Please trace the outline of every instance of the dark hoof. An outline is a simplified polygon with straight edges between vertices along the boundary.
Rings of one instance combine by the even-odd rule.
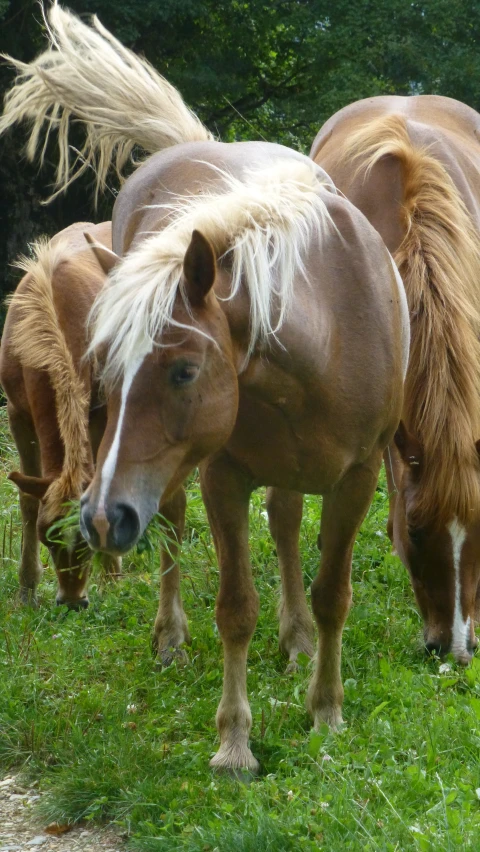
[[[21,588],[19,594],[20,601],[22,605],[29,606],[35,609],[39,608],[38,607],[38,602],[36,592],[30,589]]]
[[[57,596],[56,603],[57,606],[65,605],[68,610],[74,611],[78,611],[87,609],[89,605],[89,601],[87,597],[83,597],[77,600],[71,601],[59,599]]]
[[[159,650],[155,650],[157,661],[157,665],[162,668],[167,668],[174,662],[176,662],[178,666],[184,666],[189,663],[189,659],[188,655],[184,649],[177,647],[169,647]]]
[[[260,769],[251,770],[247,768],[243,769],[219,767],[212,767],[212,768],[216,774],[235,781],[247,786],[256,781],[260,773]]]

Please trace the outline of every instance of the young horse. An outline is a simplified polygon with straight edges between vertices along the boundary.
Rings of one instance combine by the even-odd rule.
[[[103,286],[105,274],[94,257],[83,234],[87,229],[91,240],[100,239],[107,251],[111,244],[111,224],[78,223],[57,234],[51,241],[37,244],[34,259],[24,259],[18,264],[26,273],[10,302],[1,347],[0,378],[6,394],[10,427],[20,456],[21,472],[9,475],[19,488],[23,530],[23,545],[19,575],[21,601],[36,604],[36,591],[41,573],[38,549],[40,540],[49,547],[56,568],[59,586],[56,602],[75,608],[88,606],[87,587],[90,558],[83,539],[68,549],[51,543],[46,536],[49,526],[65,514],[65,502],[77,499],[92,477],[94,460],[105,425],[106,410],[99,398],[91,367],[84,359],[87,347],[86,321],[95,297]],[[161,554],[161,586],[160,603],[154,630],[154,643],[162,661],[166,664],[189,636],[180,598],[178,566],[175,561],[177,545],[173,542]],[[173,525],[174,538],[180,542],[184,523],[184,492],[180,489],[175,503],[163,510]],[[120,569],[120,559],[103,555],[103,562],[108,574],[116,576]]]
[[[474,622],[480,571],[480,471],[478,453],[480,449],[480,347],[479,343],[480,257],[480,117],[473,109],[448,98],[432,96],[412,97],[381,97],[360,101],[338,112],[322,127],[312,146],[311,157],[328,171],[338,187],[371,221],[393,254],[405,283],[411,319],[412,345],[406,383],[402,423],[385,457],[391,496],[388,532],[410,575],[424,621],[426,648],[439,653],[451,651],[459,662],[468,663],[475,643]],[[292,496],[295,506],[301,498]]]
[[[180,143],[150,158],[125,184],[114,207],[113,247],[119,258],[94,306],[92,351],[99,356],[108,401],[106,430],[99,449],[95,475],[82,500],[82,529],[93,547],[112,554],[122,554],[134,544],[159,505],[171,500],[191,468],[200,463],[202,488],[220,565],[217,620],[224,647],[224,690],[217,716],[221,744],[212,766],[257,769],[248,744],[251,720],[246,687],[246,657],[259,610],[248,554],[248,504],[252,490],[262,484],[323,495],[321,568],[311,590],[321,646],[307,700],[316,724],[340,725],[343,694],[340,672],[341,636],[351,597],[350,576],[353,542],[375,488],[383,451],[399,423],[408,346],[408,316],[401,281],[379,236],[355,207],[337,194],[323,171],[306,158],[280,146],[263,143],[218,144],[186,109],[177,93],[101,28],[97,34],[54,6],[55,46],[41,71],[42,57],[27,70],[10,102],[15,118],[33,117],[37,133],[49,107],[62,130],[61,143],[66,146],[65,124],[77,98],[79,115],[87,124],[90,162],[98,146],[103,171],[115,145],[159,127],[158,147]],[[128,109],[134,92],[137,122],[131,130]],[[108,268],[113,258],[99,246],[95,251]]]
[[[23,258],[17,265],[26,273],[10,301],[1,346],[0,379],[6,395],[10,427],[20,456],[21,472],[12,473],[9,478],[19,487],[23,532],[22,554],[19,574],[21,601],[36,605],[36,590],[41,574],[39,558],[39,540],[49,547],[57,571],[58,585],[57,602],[76,608],[87,606],[88,551],[81,539],[64,548],[47,540],[47,529],[65,514],[65,502],[78,498],[93,474],[93,457],[103,431],[105,412],[97,406],[89,366],[81,364],[86,348],[86,317],[94,299],[106,277],[85,242],[83,231],[87,226],[99,238],[110,241],[111,223],[96,226],[80,223],[64,230],[50,241],[36,243],[33,259]],[[113,573],[119,571],[118,560],[110,560],[106,569]]]

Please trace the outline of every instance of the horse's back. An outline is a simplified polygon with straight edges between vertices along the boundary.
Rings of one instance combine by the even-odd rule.
[[[290,160],[305,161],[304,155],[283,146],[271,143],[252,142],[223,143],[219,142],[191,142],[177,145],[153,155],[129,177],[119,193],[113,210],[112,233],[113,250],[120,255],[125,254],[129,249],[143,240],[148,233],[160,230],[162,226],[161,218],[168,217],[168,205],[173,198],[193,196],[210,191],[218,191],[226,173],[241,181],[249,171],[271,168],[275,160]],[[324,171],[319,169],[320,179],[333,188],[333,182]]]
[[[75,223],[57,234],[47,242],[37,245],[34,256],[23,265],[25,272],[11,300],[4,327],[0,358],[0,380],[10,403],[26,410],[31,408],[32,396],[37,396],[27,387],[43,387],[49,382],[48,367],[45,373],[45,342],[54,338],[59,330],[77,369],[81,371],[81,361],[86,345],[86,320],[95,296],[101,287],[105,277],[84,237],[84,231],[88,230],[97,239],[107,245],[111,243],[111,224],[107,222],[99,225],[88,223]]]

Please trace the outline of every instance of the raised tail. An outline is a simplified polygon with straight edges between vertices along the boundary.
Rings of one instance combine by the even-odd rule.
[[[32,124],[27,150],[27,157],[33,161],[37,155],[42,163],[49,134],[54,129],[58,131],[59,159],[53,198],[88,168],[94,168],[97,192],[104,188],[108,171],[113,162],[119,175],[136,144],[149,153],[184,142],[209,140],[214,138],[186,105],[178,91],[161,76],[147,61],[136,56],[109,33],[94,16],[90,27],[71,13],[62,9],[55,3],[48,13],[47,29],[51,47],[29,64],[4,56],[18,71],[16,82],[6,96],[4,113],[0,121],[0,134],[15,124],[26,121]],[[86,140],[82,150],[71,163],[69,143],[69,124],[74,117],[85,125]],[[41,141],[43,128],[46,137]]]
[[[407,120],[402,115],[391,115],[377,119],[351,135],[342,154],[359,163],[358,171],[367,174],[383,156],[393,156],[399,161],[402,173],[403,201],[400,212],[403,222],[405,236],[394,256],[405,285],[411,321],[410,363],[406,378],[404,416],[407,425],[422,441],[425,459],[423,475],[425,500],[432,494],[441,494],[442,509],[464,521],[480,499],[475,442],[480,436],[480,243],[468,211],[451,177],[430,146],[417,147],[410,139]],[[441,468],[432,461],[440,444],[443,461]],[[419,514],[432,508],[418,505]]]

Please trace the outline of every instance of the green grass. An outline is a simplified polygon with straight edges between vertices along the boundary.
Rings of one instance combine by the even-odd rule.
[[[42,804],[44,819],[113,821],[124,829],[132,849],[148,852],[251,852],[299,850],[480,850],[480,804],[476,790],[480,785],[480,659],[467,670],[440,671],[439,660],[425,661],[421,648],[421,626],[406,573],[389,549],[386,533],[386,489],[382,483],[355,547],[353,576],[354,604],[344,632],[345,731],[335,736],[325,729],[314,733],[303,705],[311,667],[306,658],[297,674],[285,676],[285,661],[277,650],[278,572],[266,521],[263,492],[255,493],[251,512],[251,549],[262,612],[250,651],[248,685],[253,715],[252,748],[262,764],[262,776],[248,784],[213,774],[207,764],[217,745],[214,719],[222,685],[222,653],[213,615],[219,573],[196,480],[189,485],[188,526],[182,557],[183,595],[193,638],[189,666],[158,670],[150,653],[150,636],[157,605],[158,569],[148,550],[124,561],[125,578],[116,586],[105,586],[97,574],[91,579],[91,608],[78,614],[54,607],[55,583],[52,568],[47,568],[40,590],[38,611],[20,607],[17,598],[17,565],[21,535],[15,488],[2,477],[0,512],[1,573],[0,578],[0,761],[5,770],[21,767],[48,792]],[[307,588],[317,569],[318,499],[307,498],[301,543]],[[16,465],[1,411],[0,463],[5,472]]]

